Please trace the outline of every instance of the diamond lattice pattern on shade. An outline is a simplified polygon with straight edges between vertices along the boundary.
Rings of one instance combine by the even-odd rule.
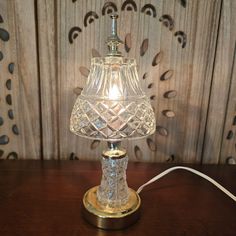
[[[112,139],[117,140],[125,138],[137,138],[141,136],[146,136],[151,134],[155,128],[155,124],[153,122],[154,117],[153,112],[148,101],[144,99],[140,102],[140,101],[127,102],[115,101],[92,101],[81,99],[80,96],[77,100],[72,113],[71,120],[71,131],[78,135],[85,136],[95,139]]]

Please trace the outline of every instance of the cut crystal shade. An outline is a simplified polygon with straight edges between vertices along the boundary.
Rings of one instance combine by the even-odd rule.
[[[73,108],[70,121],[70,130],[77,135],[94,139],[117,141],[127,138],[140,138],[154,133],[155,129],[155,116],[149,100],[146,96],[141,88],[137,72],[135,60],[116,56],[108,56],[103,58],[93,58],[92,60],[90,73],[88,77],[86,85],[81,93],[78,97]]]

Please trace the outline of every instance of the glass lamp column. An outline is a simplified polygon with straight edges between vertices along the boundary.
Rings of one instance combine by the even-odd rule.
[[[139,218],[140,208],[140,198],[136,192],[128,187],[126,180],[126,170],[128,162],[128,158],[125,150],[120,148],[120,142],[108,142],[108,149],[103,152],[101,161],[103,174],[100,186],[97,186],[87,191],[83,199],[83,213],[85,218],[91,223],[96,226],[100,228],[107,229],[120,229],[126,227],[135,222]]]

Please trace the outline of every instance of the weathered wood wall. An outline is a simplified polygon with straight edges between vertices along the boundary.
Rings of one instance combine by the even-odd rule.
[[[119,34],[126,44],[120,49],[125,56],[136,58],[139,68],[139,74],[143,87],[151,99],[157,118],[157,131],[155,135],[141,141],[128,141],[123,144],[128,150],[130,159],[138,161],[223,163],[236,164],[236,68],[235,64],[236,18],[236,0],[109,0],[44,0],[40,1],[26,0],[0,0],[0,158],[37,159],[97,159],[106,144],[77,137],[69,132],[69,117],[76,98],[85,84],[91,57],[106,54],[105,41],[110,29],[109,13],[118,12]]]

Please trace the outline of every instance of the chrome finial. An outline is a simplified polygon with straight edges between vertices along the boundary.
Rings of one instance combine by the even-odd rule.
[[[111,36],[109,36],[106,42],[106,43],[108,46],[108,50],[109,50],[107,55],[110,56],[121,56],[121,52],[118,51],[118,48],[119,44],[123,44],[123,42],[119,37],[117,34],[117,21],[118,15],[116,14],[114,14],[110,16],[112,20],[111,29]]]

